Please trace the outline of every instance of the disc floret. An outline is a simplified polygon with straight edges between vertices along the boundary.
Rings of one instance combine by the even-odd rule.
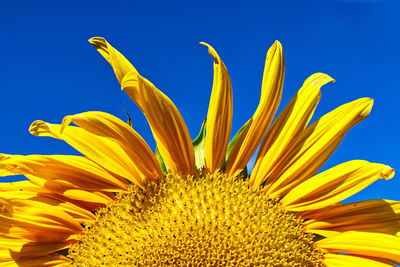
[[[313,247],[313,236],[304,232],[301,219],[283,209],[277,201],[251,188],[245,180],[230,181],[224,174],[201,174],[194,176],[182,177],[169,173],[161,184],[149,183],[145,190],[133,187],[125,194],[121,194],[117,201],[98,212],[96,222],[86,229],[85,234],[80,237],[80,241],[72,246],[69,256],[76,265],[92,266],[107,265],[157,265],[192,266],[205,265],[218,266],[233,265],[308,266],[319,266],[322,261],[322,253]]]

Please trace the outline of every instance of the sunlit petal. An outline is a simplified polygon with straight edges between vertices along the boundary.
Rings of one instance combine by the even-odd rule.
[[[248,126],[247,132],[242,141],[237,143],[238,148],[234,148],[232,149],[238,152],[233,154],[228,159],[226,170],[229,176],[237,176],[246,165],[257,148],[265,134],[279,106],[282,92],[283,82],[285,70],[285,65],[283,51],[282,47],[279,41],[276,41],[268,51],[265,63],[264,74],[262,82],[261,95],[259,104],[252,118],[251,122]]]
[[[72,126],[65,126],[61,135],[61,125],[47,123],[42,121],[34,121],[30,127],[31,134],[38,136],[47,136],[63,140],[93,161],[110,171],[139,185],[143,184],[143,178],[141,173],[137,169],[125,151],[115,142],[107,138],[95,135],[83,129]]]
[[[282,200],[283,205],[290,211],[303,211],[307,210],[320,209],[341,201],[353,195],[366,187],[378,179],[389,179],[393,177],[394,173],[393,169],[386,165],[375,163],[370,163],[366,161],[354,160],[336,166],[328,170],[318,174],[293,188]]]
[[[93,134],[113,140],[119,144],[129,156],[139,171],[147,178],[153,180],[158,180],[161,176],[161,171],[158,163],[153,153],[147,144],[140,135],[135,132],[134,130],[121,120],[107,113],[101,112],[85,112],[78,114],[68,116],[64,118],[61,131],[72,121],[75,124]]]
[[[302,215],[302,217],[309,218],[305,223],[306,230],[310,232],[325,230],[338,233],[352,230],[368,232],[374,232],[385,233],[393,235],[399,235],[400,229],[400,204],[398,201],[394,201],[379,199],[348,203],[317,210],[305,211]]]
[[[229,75],[225,65],[215,50],[209,45],[205,43],[201,43],[208,47],[210,55],[214,58],[214,77],[212,90],[207,117],[206,126],[205,157],[206,166],[208,171],[211,173],[218,171],[222,164],[225,158],[225,155],[230,135],[232,120],[232,87]]]
[[[371,267],[387,267],[394,266],[394,265],[384,262],[383,262],[378,258],[370,259],[353,255],[343,255],[331,254],[327,254],[323,257],[325,257],[324,262],[325,263],[327,267],[352,267],[356,266]]]
[[[128,95],[138,106],[142,111],[146,117],[150,125],[160,153],[168,166],[173,171],[182,174],[193,174],[195,165],[193,149],[189,133],[185,123],[177,108],[170,99],[155,87],[152,83],[140,76],[136,69],[130,64],[128,60],[115,49],[104,39],[99,37],[96,37],[89,40],[99,52],[110,64],[113,68],[122,88]]]
[[[326,238],[316,242],[316,246],[325,251],[332,253],[347,253],[379,258],[384,258],[389,260],[394,263],[399,264],[400,262],[400,238],[391,235],[379,233],[358,232],[354,231],[349,231],[332,237]]]
[[[296,137],[304,130],[312,116],[321,96],[320,88],[327,83],[335,81],[329,76],[322,73],[317,73],[312,75],[306,80],[301,88],[273,123],[262,143],[258,153],[256,162],[251,175],[251,181],[255,186],[259,186],[282,158],[290,152],[289,149]]]
[[[191,139],[188,130],[184,121],[178,110],[170,99],[160,91],[150,82],[136,73],[132,72],[125,75],[121,83],[122,88],[141,109],[149,123],[161,155],[168,166],[172,171],[182,174],[193,174],[195,165],[194,158],[194,154]]]
[[[74,220],[71,216],[54,206],[32,200],[18,199],[14,199],[10,200],[0,199],[3,209],[0,213],[0,233],[7,234],[17,237],[24,238],[37,242],[56,242],[65,240],[70,236],[81,232],[82,228],[78,222]]]
[[[306,180],[317,172],[339,145],[346,133],[355,125],[367,117],[372,107],[373,100],[369,98],[362,98],[341,106],[325,115],[305,129],[294,141],[290,148],[290,153],[277,164],[273,171],[269,174],[266,182],[264,191],[274,197],[280,196],[288,192],[302,182]]]

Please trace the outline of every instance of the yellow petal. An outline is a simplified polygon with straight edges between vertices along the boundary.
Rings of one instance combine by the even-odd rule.
[[[372,214],[377,214],[375,215],[381,214],[381,216],[386,216],[393,213],[400,213],[400,201],[387,200],[383,199],[373,199],[371,200],[365,200],[363,201],[346,203],[346,204],[339,203],[339,205],[333,205],[323,209],[316,210],[312,210],[302,213],[301,212],[302,217],[309,219],[322,220],[333,219],[337,217],[350,216],[362,216],[361,220],[364,220]]]
[[[344,232],[353,231],[365,232],[380,233],[387,234],[395,236],[400,237],[400,230],[399,232],[400,227],[399,218],[395,220],[393,219],[388,221],[374,222],[370,223],[348,224],[338,225],[338,226],[334,224],[330,225],[326,222],[318,222],[312,225],[310,229],[308,226],[305,226],[305,230],[309,233],[320,235],[326,237],[332,237]]]
[[[323,209],[307,212],[304,217],[309,219],[304,222],[307,231],[312,232],[316,230],[326,230],[338,232],[342,232],[350,230],[385,233],[395,235],[400,232],[400,202],[380,199],[348,203],[339,206],[329,207]]]
[[[58,206],[62,210],[72,216],[79,224],[86,223],[95,219],[95,217],[93,213],[70,202],[70,200],[60,195],[53,193],[48,192],[44,190],[40,190],[40,187],[34,187],[35,190],[30,190],[26,188],[21,189],[16,191],[0,191],[0,197],[8,200],[15,199],[25,199],[34,200],[43,203],[49,204],[53,206]],[[1,183],[0,187],[2,190],[6,183]],[[88,201],[86,197],[84,201]]]
[[[70,260],[60,255],[56,254],[52,255],[46,256],[45,257],[35,258],[24,258],[14,262],[15,261],[0,262],[0,267],[26,267],[39,266],[43,267],[58,266],[66,266],[64,265],[70,262]]]
[[[85,200],[80,201],[80,200],[71,199],[60,195],[62,197],[67,201],[72,203],[80,208],[81,208],[92,213],[93,213],[104,207],[106,205],[99,203],[93,202],[89,202]],[[80,217],[76,217],[71,214],[67,211],[65,211],[69,214],[77,221],[78,221],[80,224],[82,220]],[[86,220],[82,219],[87,222],[89,220]],[[61,208],[64,210],[62,207]]]
[[[282,47],[279,41],[276,41],[268,51],[265,63],[264,74],[262,82],[262,87],[260,101],[258,106],[252,118],[252,122],[248,125],[248,129],[243,141],[236,144],[235,146],[241,146],[238,148],[233,147],[233,151],[238,151],[237,154],[231,152],[231,156],[228,158],[226,170],[229,176],[235,176],[241,172],[248,162],[264,136],[279,106],[281,97],[285,68],[284,57]]]
[[[287,193],[296,186],[316,173],[319,168],[324,164],[338,146],[343,138],[350,128],[364,119],[369,113],[373,104],[373,100],[369,98],[362,98],[341,106],[325,115],[309,126],[295,139],[293,143],[288,149],[290,152],[286,157],[279,161],[273,171],[269,174],[263,191],[274,197],[278,197]]]
[[[48,180],[55,180],[68,182],[69,187],[93,190],[106,190],[117,191],[121,189],[126,191],[128,184],[89,159],[80,156],[58,155],[30,155],[26,156],[16,155],[7,155],[7,157],[3,157],[3,160],[0,160],[0,176],[17,175],[33,175]],[[46,187],[45,183],[43,186]]]
[[[79,200],[68,198],[62,195],[66,188],[71,188],[71,186],[67,187],[62,184],[52,183],[53,181],[44,179],[29,175],[26,175],[36,183],[32,183],[30,180],[8,183],[0,183],[0,198],[9,199],[28,199],[49,204],[53,206],[57,206],[70,215],[80,223],[84,223],[93,220],[95,217],[91,211],[96,211],[105,205],[87,201],[92,199]],[[111,196],[104,195],[104,199],[108,202]],[[60,188],[59,193],[55,192],[57,187]],[[44,186],[49,186],[50,188],[44,188]],[[100,192],[93,191],[97,194]]]
[[[115,49],[104,39],[99,37],[96,37],[89,40],[99,52],[111,65],[123,89],[142,111],[148,120],[161,155],[165,162],[173,172],[184,174],[193,174],[195,171],[194,154],[190,136],[187,128],[178,110],[171,100],[147,80],[140,76],[136,69],[130,64],[128,60]]]
[[[206,125],[205,160],[207,169],[211,174],[219,170],[225,158],[225,155],[230,135],[232,120],[232,86],[228,72],[224,64],[215,50],[209,45],[204,42],[200,43],[208,47],[210,55],[214,58],[214,77],[212,91],[208,111]]]
[[[51,202],[40,201],[42,202],[53,205],[53,206],[57,206],[62,210],[74,218],[79,224],[83,224],[87,223],[96,219],[96,217],[93,213],[74,204],[66,201],[58,200],[54,200],[52,204]],[[31,200],[39,201],[36,197]]]
[[[64,266],[70,262],[71,261],[67,258],[58,254],[55,253],[53,254],[41,257],[35,257],[21,258],[14,261],[14,260],[4,262],[0,262],[0,267],[34,267],[38,266],[42,267],[59,266]]]
[[[282,200],[282,202],[286,209],[292,211],[303,211],[307,210],[320,209],[341,201],[351,196],[360,191],[378,179],[388,179],[392,178],[394,174],[394,170],[386,165],[359,160],[353,160],[336,166],[316,175],[293,188]]]
[[[65,212],[58,208],[51,205],[31,200],[19,199],[12,199],[10,200],[0,199],[0,203],[3,208],[0,212],[0,233],[7,234],[17,237],[24,238],[37,242],[59,242],[65,240],[71,235],[80,233],[82,231],[82,227],[78,222]]]
[[[137,72],[131,63],[120,53],[109,44],[104,38],[98,37],[94,37],[88,40],[97,50],[109,63],[112,66],[117,78],[120,83],[125,74],[132,71]]]
[[[317,235],[319,235],[323,237],[330,237],[340,234],[341,232],[329,230],[309,229],[311,230],[307,230],[307,233],[311,233]]]
[[[125,151],[139,170],[145,177],[155,181],[161,178],[161,171],[158,163],[153,153],[147,144],[140,135],[125,123],[119,119],[107,113],[101,112],[85,112],[76,115],[66,116],[63,121],[61,132],[71,121],[80,127],[95,135],[111,139],[118,143]]]
[[[11,182],[5,183],[0,183],[1,184],[0,188],[0,192],[15,191],[36,191],[40,189],[40,187],[39,187],[28,180],[24,180],[22,181]],[[7,156],[4,154],[0,154],[0,163],[2,159],[2,158],[5,159],[1,156]]]
[[[63,140],[69,144],[77,150],[102,167],[118,175],[131,181],[140,186],[143,184],[142,174],[137,169],[125,151],[116,143],[110,139],[95,135],[81,128],[72,126],[66,126],[61,133],[61,125],[47,123],[42,121],[34,121],[30,127],[31,134],[38,136],[47,136]]]
[[[65,248],[69,246],[69,242],[42,243],[34,242],[27,239],[11,237],[3,234],[0,238],[0,262],[13,259],[17,260],[21,258],[40,257],[45,256],[51,253]]]
[[[76,200],[80,200],[85,201],[99,203],[103,204],[107,204],[111,203],[113,199],[110,198],[103,194],[99,194],[99,192],[89,192],[84,190],[74,189],[69,189],[71,190],[66,190],[63,194],[63,196]]]
[[[0,197],[6,199],[10,200],[11,199],[31,199],[39,196],[40,192],[40,190],[36,191],[38,192],[28,191],[1,191],[0,193]],[[5,183],[0,183],[0,188],[3,184]]]
[[[325,254],[324,257],[324,263],[325,263],[327,267],[352,267],[356,266],[365,267],[389,267],[394,265],[387,263],[383,262],[378,259],[370,259],[356,256],[352,255],[345,255],[329,254]]]
[[[174,172],[181,174],[193,174],[195,170],[195,165],[193,148],[191,139],[188,130],[184,121],[178,110],[170,99],[160,91],[150,82],[142,77],[137,73],[132,72],[125,75],[121,83],[122,88],[135,103],[139,106],[146,117],[149,123],[156,141],[158,149],[167,166]]]
[[[387,259],[392,262],[398,264],[400,263],[400,238],[395,236],[379,233],[374,233],[350,231],[348,232],[342,233],[332,237],[326,238],[316,242],[315,245],[323,251],[330,253],[346,253],[378,258]]]
[[[73,184],[69,183],[64,180],[48,180],[32,175],[25,175],[29,180],[38,185],[51,192],[61,196],[70,201],[78,201],[90,203],[100,204],[101,207],[115,200],[115,194],[111,197],[106,194],[109,189],[102,191],[104,192],[93,190],[81,189]],[[114,189],[110,192],[120,192],[125,190],[117,190]]]
[[[260,147],[257,157],[256,163],[253,169],[251,177],[251,182],[255,187],[259,187],[264,181],[267,176],[273,169],[276,165],[278,161],[284,157],[288,153],[288,149],[294,140],[305,128],[312,116],[321,96],[320,88],[327,83],[335,81],[329,76],[322,73],[316,73],[308,77],[301,88],[277,118],[268,131]]]

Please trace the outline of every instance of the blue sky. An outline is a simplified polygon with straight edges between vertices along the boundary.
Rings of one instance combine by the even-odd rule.
[[[198,41],[208,42],[218,51],[230,72],[234,96],[233,133],[252,115],[258,103],[265,56],[268,48],[277,39],[283,44],[286,62],[286,73],[280,111],[310,74],[323,71],[336,79],[336,83],[322,87],[322,98],[313,118],[319,117],[340,105],[360,97],[370,97],[376,100],[371,116],[351,130],[335,153],[322,169],[326,169],[347,160],[360,159],[388,164],[400,171],[398,131],[400,127],[397,111],[400,97],[398,79],[400,53],[399,20],[399,5],[392,1],[367,0],[315,1],[192,1],[69,1],[65,4],[54,1],[2,1],[0,3],[0,50],[0,82],[2,115],[0,119],[0,152],[11,154],[77,154],[74,150],[61,141],[31,136],[28,131],[30,123],[38,119],[58,124],[64,116],[90,110],[98,110],[107,112],[126,120],[121,101],[133,118],[134,127],[154,149],[155,144],[148,126],[142,114],[120,88],[111,68],[87,41],[92,36],[102,36],[123,53],[137,68],[142,75],[150,80],[173,100],[185,119],[192,137],[196,136],[206,114],[212,83],[212,59]],[[372,198],[399,199],[400,179],[395,176],[393,180],[377,182],[350,199],[357,200]]]

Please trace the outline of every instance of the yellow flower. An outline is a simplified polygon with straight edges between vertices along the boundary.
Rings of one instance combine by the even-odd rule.
[[[51,266],[62,265],[85,266],[146,266],[150,265],[197,266],[255,265],[282,266],[387,266],[400,263],[400,202],[388,200],[370,200],[344,204],[340,202],[380,178],[389,179],[394,175],[393,169],[385,165],[359,160],[349,161],[320,173],[316,173],[334,151],[348,130],[367,116],[371,110],[373,101],[368,98],[361,98],[341,106],[308,125],[320,98],[320,87],[334,80],[326,74],[317,73],[310,76],[280,115],[272,122],[280,102],[285,68],[283,52],[280,42],[274,42],[267,55],[259,105],[253,116],[229,142],[232,118],[232,88],[227,69],[216,51],[205,42],[214,61],[214,80],[207,117],[198,137],[192,142],[187,127],[173,102],[137,71],[128,60],[102,38],[89,39],[97,50],[111,65],[122,88],[146,116],[157,144],[157,150],[155,155],[140,135],[120,119],[104,112],[87,112],[65,117],[61,124],[52,124],[36,120],[30,127],[31,134],[64,140],[85,156],[49,155],[12,155],[0,154],[0,176],[25,175],[29,180],[2,184],[0,188],[0,266]],[[260,144],[253,172],[247,176],[246,165]]]

